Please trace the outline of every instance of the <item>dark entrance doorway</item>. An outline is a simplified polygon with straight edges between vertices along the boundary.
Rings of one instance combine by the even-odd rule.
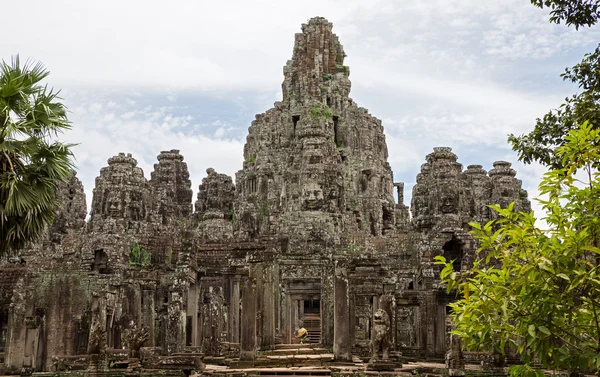
[[[0,353],[6,352],[5,351],[6,338],[8,323],[8,311],[6,310],[0,310]]]
[[[452,239],[444,244],[443,248],[444,256],[447,261],[453,261],[453,271],[460,271],[462,263],[463,253],[462,245],[460,241],[453,236]]]
[[[299,311],[298,315],[299,321],[308,332],[309,343],[321,343],[321,302],[320,297],[316,296],[311,297],[306,297],[302,300],[299,300]]]

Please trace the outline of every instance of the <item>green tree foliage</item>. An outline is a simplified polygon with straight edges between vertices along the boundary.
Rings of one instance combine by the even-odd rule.
[[[550,22],[559,24],[563,22],[568,26],[573,25],[577,29],[581,26],[591,26],[597,23],[600,13],[600,0],[531,0],[531,3],[540,8],[550,8]]]
[[[556,110],[550,111],[541,119],[537,119],[535,129],[528,134],[517,136],[510,134],[508,139],[514,150],[518,152],[520,160],[526,163],[536,161],[555,169],[560,169],[562,165],[561,158],[556,155],[556,149],[566,143],[565,136],[579,124],[587,121],[595,127],[600,127],[600,44],[593,53],[587,54],[580,63],[571,68],[567,68],[561,76],[564,80],[573,82],[579,86],[581,93],[566,98],[564,103]]]
[[[57,93],[40,84],[49,74],[40,63],[33,65],[27,64],[21,65],[17,56],[10,64],[4,62],[0,63],[0,256],[19,249],[38,237],[53,220],[56,202],[57,186],[60,182],[66,181],[72,174],[72,167],[70,146],[54,140],[57,135],[70,128],[65,108],[58,100]]]
[[[535,226],[533,213],[514,213],[512,204],[508,209],[492,206],[499,214],[499,218],[482,226],[472,222],[474,236],[479,242],[478,258],[470,271],[462,274],[454,272],[451,261],[436,256],[437,264],[442,264],[441,278],[450,291],[454,290],[461,298],[451,304],[456,333],[462,338],[468,348],[505,353],[509,345],[518,353],[525,365],[513,370],[517,374],[533,375],[532,364],[538,363],[544,368],[600,372],[600,239],[600,173],[592,167],[600,162],[600,131],[586,123],[579,128],[569,132],[563,145],[555,151],[562,162],[563,168],[546,173],[539,187],[546,200],[539,200],[545,211],[549,230],[541,230]]]
[[[143,248],[139,244],[135,244],[132,248],[129,257],[129,265],[133,267],[148,267],[151,263],[151,255]],[[170,255],[169,258],[170,260]]]

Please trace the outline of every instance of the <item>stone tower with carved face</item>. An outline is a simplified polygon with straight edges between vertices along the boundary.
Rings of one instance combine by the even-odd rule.
[[[340,246],[348,232],[380,236],[395,226],[395,209],[392,172],[387,161],[387,148],[381,122],[356,105],[349,97],[350,90],[349,69],[344,63],[345,53],[336,35],[332,33],[332,24],[322,18],[314,18],[302,26],[302,33],[296,34],[292,59],[284,66],[283,100],[252,122],[244,150],[244,168],[236,174],[237,185],[235,210],[237,235],[242,238],[253,239],[263,235],[277,235],[284,249],[321,249]]]

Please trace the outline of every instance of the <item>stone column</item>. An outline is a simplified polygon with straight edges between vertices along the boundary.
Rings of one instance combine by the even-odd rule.
[[[334,341],[333,348],[334,356],[336,361],[351,361],[350,331],[349,326],[350,322],[349,315],[349,301],[348,282],[347,269],[338,261],[336,261],[334,283]]]
[[[426,337],[426,348],[427,356],[435,356],[435,332],[436,312],[437,306],[435,292],[426,292],[425,295],[426,299],[425,303],[426,307],[426,330],[427,328]]]
[[[333,346],[334,332],[334,279],[334,274],[335,274],[333,266],[327,266],[323,271],[321,294],[321,316],[322,338],[322,344],[325,346]]]
[[[255,359],[256,353],[256,302],[256,298],[257,292],[255,279],[251,277],[244,277],[242,291],[242,307],[240,353],[240,360],[245,361],[250,361]]]
[[[291,306],[292,304],[288,286],[284,287],[283,297],[282,320],[281,318],[282,326],[281,330],[282,334],[282,343],[291,343],[291,331],[292,333],[291,324],[292,320],[291,315]]]
[[[231,301],[229,305],[229,311],[230,325],[229,329],[230,335],[230,341],[233,343],[239,343],[240,339],[239,337],[240,331],[240,317],[239,319],[240,311],[240,279],[239,275],[235,275],[230,281],[231,287]]]
[[[191,316],[192,325],[191,328],[192,334],[188,335],[191,340],[191,346],[199,346],[198,337],[198,282],[194,281],[190,285],[188,293],[187,308],[187,317]]]
[[[393,184],[397,191],[398,200],[397,203],[399,205],[404,205],[404,184],[403,182],[399,182]]]
[[[262,317],[262,329],[261,346],[268,347],[274,345],[274,329],[276,325],[275,322],[275,294],[273,278],[273,266],[265,266],[263,269],[263,276],[264,280],[263,284],[262,303],[261,307]]]
[[[151,347],[155,346],[155,301],[154,296],[155,292],[154,290],[144,289],[142,292],[142,325],[147,328],[150,335],[148,339],[145,343],[145,346]]]
[[[169,294],[169,300],[167,309],[166,324],[166,336],[165,343],[166,353],[169,354],[182,352],[185,344],[186,314],[184,310],[183,298],[181,292],[177,291],[171,291]]]
[[[390,345],[390,349],[395,349],[395,339],[396,329],[395,325],[396,321],[395,310],[395,299],[393,295],[389,294],[383,294],[379,299],[379,308],[385,310],[388,314],[390,320],[389,335]]]

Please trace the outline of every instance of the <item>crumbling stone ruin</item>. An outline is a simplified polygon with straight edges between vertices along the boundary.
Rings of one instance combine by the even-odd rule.
[[[134,370],[145,375],[180,375],[202,369],[202,361],[239,365],[260,365],[268,361],[261,353],[296,341],[295,333],[303,325],[311,341],[331,351],[334,362],[380,357],[399,366],[400,357],[445,359],[450,346],[452,368],[461,368],[455,342],[451,343],[447,323],[447,304],[453,299],[439,283],[439,267],[432,263],[437,254],[455,260],[456,271],[466,270],[474,260],[477,244],[469,232],[469,221],[487,222],[496,216],[487,205],[515,203],[516,210],[530,211],[528,197],[509,162],[498,161],[488,173],[479,165],[469,165],[465,170],[449,147],[434,148],[418,174],[410,208],[403,203],[403,183],[393,181],[382,123],[350,99],[349,68],[344,65],[345,52],[327,19],[313,17],[296,36],[292,59],[284,66],[283,99],[251,122],[243,153],[244,161],[234,180],[209,168],[201,183],[194,209],[188,167],[178,150],[162,151],[148,179],[131,154],[113,155],[95,180],[89,222],[85,222],[86,200],[81,182],[75,176],[60,189],[61,200],[55,221],[44,238],[0,264],[0,367],[7,374],[52,371],[68,375],[68,370],[88,370],[91,376],[106,368],[119,377]]]

